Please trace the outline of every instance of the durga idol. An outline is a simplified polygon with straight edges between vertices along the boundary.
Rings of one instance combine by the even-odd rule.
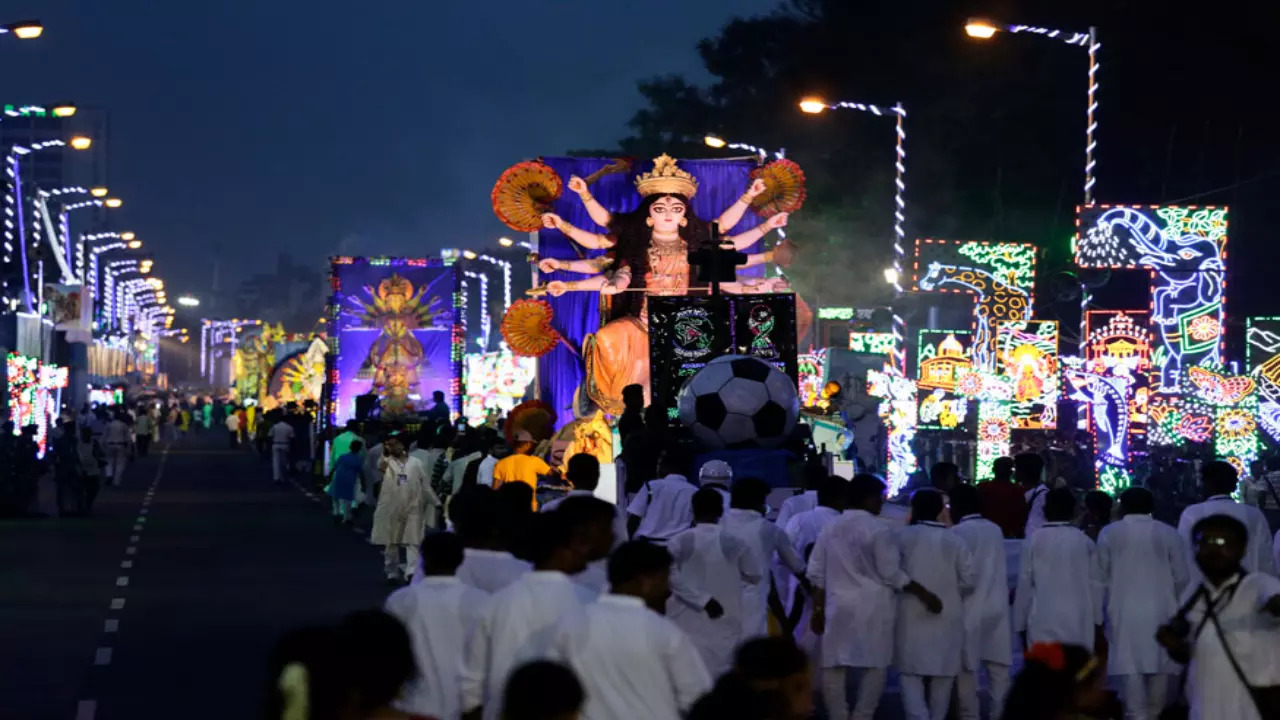
[[[544,258],[539,266],[542,271],[562,270],[589,275],[581,280],[548,282],[545,290],[554,297],[570,291],[593,291],[612,297],[608,322],[583,343],[587,396],[608,414],[620,414],[622,388],[635,383],[644,388],[648,402],[649,380],[649,343],[647,323],[647,297],[690,295],[690,255],[713,250],[711,222],[700,220],[689,206],[698,189],[698,179],[678,167],[674,159],[665,154],[655,160],[653,170],[636,178],[635,187],[643,199],[638,208],[630,213],[611,213],[591,196],[587,183],[576,176],[569,179],[568,188],[577,193],[591,219],[609,230],[605,235],[579,229],[553,213],[542,214],[543,226],[558,229],[577,244],[589,249],[607,249],[612,252],[601,258],[570,261]],[[755,244],[771,230],[785,226],[788,214],[780,211],[755,228],[722,239],[720,248],[741,250]],[[757,179],[715,222],[725,231],[738,223],[755,198],[766,190],[765,182]],[[772,261],[786,265],[795,251],[786,241],[772,251],[747,255],[739,267],[749,267]],[[743,292],[746,288],[737,283],[722,286],[728,292]]]

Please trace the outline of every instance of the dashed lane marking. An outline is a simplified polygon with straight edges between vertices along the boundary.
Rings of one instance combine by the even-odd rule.
[[[129,584],[129,576],[119,576],[116,580],[116,586],[121,587],[127,587]]]
[[[133,560],[126,560],[121,562],[121,569],[131,569],[133,565]]]
[[[97,704],[96,700],[80,700],[77,705],[75,720],[94,720],[96,715],[96,710]]]
[[[126,602],[124,598],[113,598],[110,603],[110,610],[119,610],[124,608]]]
[[[119,629],[119,619],[105,619],[103,633],[116,633]]]
[[[108,647],[100,647],[96,649],[94,661],[94,665],[99,666],[110,665],[112,658],[112,648]]]

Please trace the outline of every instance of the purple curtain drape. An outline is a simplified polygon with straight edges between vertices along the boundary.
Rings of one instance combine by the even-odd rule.
[[[714,219],[734,202],[750,185],[749,172],[758,165],[753,159],[729,159],[725,160],[679,160],[679,166],[698,178],[699,188],[691,203],[697,216],[704,220]],[[566,348],[560,346],[538,361],[541,398],[555,409],[559,426],[573,420],[572,399],[584,376],[582,362]],[[596,332],[600,324],[598,293],[570,292],[558,298],[547,297],[554,311],[556,327],[572,345],[579,348],[586,335]],[[592,185],[591,194],[610,211],[630,211],[637,207],[641,199],[634,186],[635,176],[652,169],[652,160],[634,166],[630,173],[603,176]],[[579,247],[557,230],[544,228],[539,234],[540,256],[544,258],[571,259],[600,256],[604,251],[589,251]],[[543,161],[557,172],[566,184],[572,174],[583,178],[614,162],[614,158],[542,157]],[[554,212],[576,227],[597,232],[605,231],[591,220],[576,195],[566,189],[553,208]],[[736,234],[758,225],[762,220],[749,210],[730,233]],[[542,281],[579,279],[583,275],[559,271],[541,276]],[[764,265],[739,271],[739,277],[761,277]],[[746,252],[760,252],[759,243]]]

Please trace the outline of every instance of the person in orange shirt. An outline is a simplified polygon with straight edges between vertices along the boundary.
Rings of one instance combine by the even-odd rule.
[[[529,485],[535,493],[532,509],[537,510],[536,491],[539,477],[552,475],[552,469],[543,459],[532,455],[535,443],[530,433],[524,430],[520,430],[515,433],[515,452],[497,463],[494,468],[493,489],[497,489],[503,484],[509,482],[520,482]]]

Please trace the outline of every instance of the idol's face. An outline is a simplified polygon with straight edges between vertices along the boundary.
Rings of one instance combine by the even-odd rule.
[[[668,196],[657,199],[650,207],[649,215],[653,222],[653,229],[657,232],[668,234],[678,232],[681,222],[686,214],[686,206],[685,202],[676,197]]]

